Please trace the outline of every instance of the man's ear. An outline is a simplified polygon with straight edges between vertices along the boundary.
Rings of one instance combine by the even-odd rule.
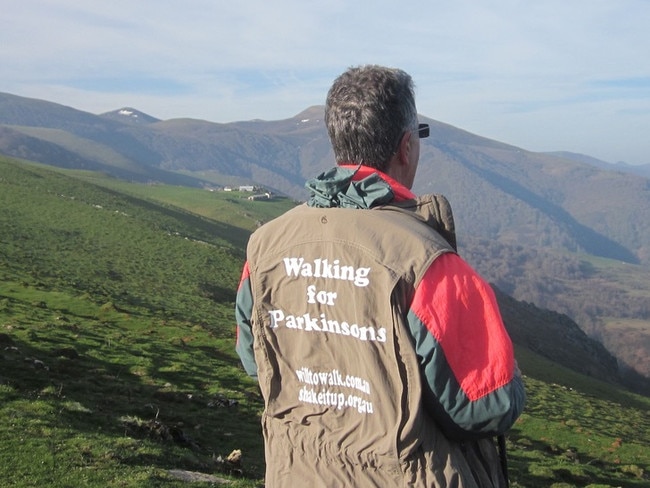
[[[398,160],[401,165],[409,165],[409,157],[411,149],[411,138],[413,135],[411,131],[406,131],[403,135],[400,141],[398,152]]]

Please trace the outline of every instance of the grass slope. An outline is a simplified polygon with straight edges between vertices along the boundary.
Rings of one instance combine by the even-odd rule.
[[[264,468],[259,416],[262,406],[255,384],[244,374],[235,355],[232,304],[243,258],[243,243],[251,229],[291,205],[288,201],[250,202],[237,196],[176,187],[131,185],[88,174],[70,174],[0,158],[0,346],[0,478],[6,486],[176,487],[188,484],[173,473],[183,470],[217,476],[191,486],[214,486],[221,479],[231,480],[230,486],[261,486]],[[520,347],[517,352],[529,393],[528,408],[509,436],[511,487],[647,486],[650,467],[650,400],[580,375]],[[241,462],[227,458],[241,449]]]

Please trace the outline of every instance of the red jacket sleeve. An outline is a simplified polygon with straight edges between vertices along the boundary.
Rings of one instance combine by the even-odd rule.
[[[408,317],[423,375],[426,405],[448,434],[454,437],[500,434],[511,427],[523,408],[525,397],[522,380],[516,371],[513,347],[502,320],[494,294],[490,286],[463,260],[457,254],[447,253],[434,261],[417,287]]]

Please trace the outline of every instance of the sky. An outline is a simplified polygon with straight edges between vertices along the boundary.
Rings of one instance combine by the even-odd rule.
[[[331,82],[351,65],[376,64],[400,68],[413,76],[419,114],[470,132],[531,151],[568,151],[585,154],[611,163],[650,164],[650,0],[410,0],[405,2],[336,0],[101,0],[5,0],[0,23],[0,92],[51,101],[96,114],[130,106],[160,119],[192,118],[221,123],[254,119],[275,120],[287,119],[314,105],[323,105]]]

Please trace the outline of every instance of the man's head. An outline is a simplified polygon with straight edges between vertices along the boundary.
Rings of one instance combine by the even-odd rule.
[[[335,80],[327,95],[325,114],[325,120],[337,163],[361,164],[372,167],[389,174],[408,187],[412,185],[419,156],[418,120],[412,78],[402,70],[372,65],[350,68]]]

